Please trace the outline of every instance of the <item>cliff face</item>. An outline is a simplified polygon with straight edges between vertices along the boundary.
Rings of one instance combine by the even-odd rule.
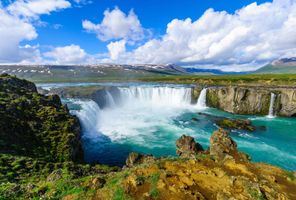
[[[72,87],[58,88],[54,88],[49,91],[43,91],[43,90],[39,88],[39,91],[45,94],[54,94],[58,95],[62,98],[73,98],[86,99],[90,99],[94,101],[98,104],[100,108],[104,108],[108,103],[108,93],[115,97],[115,101],[120,99],[119,98],[119,90],[117,87],[109,86],[94,86],[78,87],[74,86]]]
[[[221,87],[212,87],[208,88],[207,95],[207,106],[212,107],[236,114],[251,115],[267,115],[269,111],[270,102],[271,98],[271,93],[275,93],[275,98],[273,107],[275,115],[282,116],[291,117],[296,115],[296,89],[290,88],[280,88],[272,87],[274,88],[255,87],[233,86],[225,86]]]
[[[279,90],[279,98],[276,105],[276,113],[278,113],[278,115],[283,116],[296,117],[296,89],[283,89]]]
[[[80,141],[80,127],[78,119],[70,115],[67,108],[61,104],[60,98],[56,95],[49,96],[39,95],[34,84],[30,82],[6,75],[0,75],[0,153],[9,154],[19,156],[28,156],[34,158],[52,162],[59,162],[75,160],[82,160],[82,153]]]

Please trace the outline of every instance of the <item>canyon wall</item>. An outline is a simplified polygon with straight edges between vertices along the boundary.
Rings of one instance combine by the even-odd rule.
[[[215,108],[232,113],[238,114],[249,115],[268,115],[270,106],[271,98],[271,93],[275,93],[275,97],[273,107],[274,114],[278,116],[295,117],[296,115],[296,88],[276,88],[274,87],[270,88],[266,87],[234,86],[218,86],[216,87],[209,87],[207,91],[207,106]],[[200,89],[201,88],[197,87],[193,93],[199,93]]]

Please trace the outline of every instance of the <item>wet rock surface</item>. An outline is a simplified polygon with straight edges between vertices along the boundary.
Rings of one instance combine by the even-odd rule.
[[[249,120],[235,119],[223,118],[225,119],[220,119],[216,121],[217,125],[222,128],[233,130],[242,130],[251,131],[251,132],[256,130],[255,126],[253,126],[251,121]]]
[[[198,143],[195,142],[194,138],[190,136],[183,135],[176,141],[176,145],[177,149],[176,152],[178,156],[185,157],[189,157],[196,154],[197,153],[201,151],[203,151],[203,147]]]

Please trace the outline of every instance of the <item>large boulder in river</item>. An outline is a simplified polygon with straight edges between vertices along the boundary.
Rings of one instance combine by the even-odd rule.
[[[233,139],[229,136],[228,132],[222,129],[219,129],[213,133],[210,139],[210,155],[211,155],[217,158],[222,159],[227,155],[232,155],[236,153],[237,151],[237,146],[236,142],[232,140]]]
[[[177,155],[181,156],[182,157],[190,157],[203,150],[202,146],[198,143],[195,142],[194,138],[190,136],[182,135],[176,142],[177,152],[176,150]]]
[[[128,158],[126,160],[126,167],[133,167],[133,166],[141,164],[146,163],[152,162],[156,160],[152,155],[147,155],[139,153],[133,152],[131,152],[128,156]]]
[[[235,119],[223,118],[225,119],[220,119],[216,121],[217,125],[222,128],[229,129],[234,130],[232,129],[238,130],[255,131],[255,127],[252,124],[250,120]]]
[[[246,161],[250,161],[250,157],[246,154],[238,151],[236,142],[231,138],[228,132],[222,129],[219,129],[213,133],[210,139],[210,149],[209,147],[210,155],[212,156],[217,160],[222,160],[227,157],[230,158],[230,157],[236,160]]]

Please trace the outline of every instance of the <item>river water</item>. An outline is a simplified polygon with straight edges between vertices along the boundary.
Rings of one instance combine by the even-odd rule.
[[[87,162],[98,162],[103,164],[116,165],[122,166],[129,152],[133,151],[160,156],[164,156],[175,155],[175,141],[183,134],[193,136],[204,148],[208,148],[210,135],[217,129],[215,122],[218,117],[241,118],[251,120],[257,128],[255,132],[239,131],[235,131],[231,132],[231,136],[237,143],[240,150],[250,155],[253,161],[258,162],[266,162],[290,170],[296,170],[296,119],[292,118],[287,118],[264,116],[241,116],[223,112],[213,108],[208,108],[205,102],[206,94],[206,89],[204,89],[196,103],[192,104],[191,99],[191,87],[179,85],[131,84],[115,84],[118,88],[120,94],[115,96],[111,93],[107,93],[106,98],[108,103],[104,108],[100,108],[93,100],[69,99],[64,99],[63,102],[67,104],[73,114],[78,116],[81,122],[83,129],[83,144],[85,152],[85,158]],[[45,88],[56,87],[61,87],[66,85],[46,85],[40,85]],[[85,83],[79,83],[81,87],[89,85]],[[110,82],[103,85],[115,85]],[[70,83],[66,86],[72,86]]]

